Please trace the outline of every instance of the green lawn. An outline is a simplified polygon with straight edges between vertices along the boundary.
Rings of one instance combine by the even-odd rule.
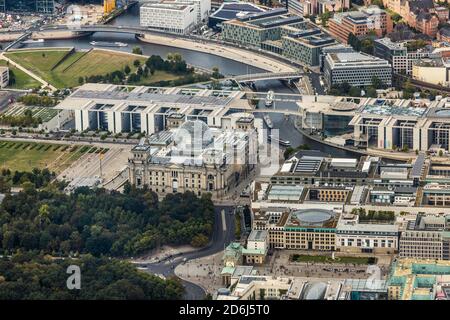
[[[153,75],[149,75],[148,78],[143,78],[138,82],[134,84],[137,85],[143,85],[141,86],[149,85],[161,81],[166,81],[175,80],[181,77],[164,71],[157,70],[159,71],[155,71]]]
[[[362,257],[340,256],[341,257],[336,256],[334,261],[330,256],[318,255],[304,255],[294,254],[290,256],[290,261],[299,262],[303,262],[326,263],[349,264],[373,264],[376,262],[375,258],[369,257]]]
[[[50,50],[37,50],[12,52],[6,54],[9,58],[35,73],[51,84],[58,88],[75,87],[79,85],[78,81],[79,77],[86,77],[97,75],[103,75],[118,70],[123,70],[127,64],[133,72],[137,71],[133,64],[136,59],[140,60],[141,65],[145,63],[146,57],[137,57],[133,55],[125,53],[100,50],[93,50],[86,54],[83,52],[74,52],[63,61],[53,70],[51,70],[58,62],[62,60],[68,51],[54,51]],[[154,75],[142,80],[138,85],[143,85],[165,80],[173,80],[180,77],[163,71],[156,71]]]
[[[18,68],[11,66],[9,66],[6,60],[0,60],[0,66],[8,66],[15,76],[16,81],[14,85],[10,86],[9,87],[9,88],[16,89],[33,89],[41,86],[41,83],[31,77]]]
[[[72,148],[67,148],[63,145],[50,144],[46,143],[23,142],[17,141],[0,141],[0,168],[6,168],[12,171],[30,171],[34,168],[38,168],[42,169],[47,167],[52,171],[59,173],[83,155],[83,153],[79,150],[72,151]]]

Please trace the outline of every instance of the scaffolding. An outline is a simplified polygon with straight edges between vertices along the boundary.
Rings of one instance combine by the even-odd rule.
[[[104,8],[104,13],[105,15],[110,13],[116,9],[116,0],[104,0],[103,4]]]

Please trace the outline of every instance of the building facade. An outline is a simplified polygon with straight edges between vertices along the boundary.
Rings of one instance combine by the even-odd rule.
[[[0,11],[23,12],[35,12],[47,14],[52,14],[55,10],[55,0],[0,0]]]
[[[206,21],[211,10],[211,4],[210,0],[179,0],[175,1],[163,0],[158,1],[145,2],[140,8],[140,22],[141,26],[155,28],[180,34],[187,34],[200,24]]]
[[[366,35],[370,32],[374,32],[379,37],[391,32],[393,29],[393,24],[391,18],[386,12],[375,7],[370,7],[360,11],[351,11],[339,13],[336,13],[332,19],[328,22],[330,34],[344,43],[348,43],[349,34],[352,34],[357,37]]]
[[[191,191],[198,195],[205,193],[211,193],[214,198],[223,198],[242,179],[246,178],[255,166],[256,160],[250,158],[250,152],[256,154],[256,137],[244,131],[232,131],[212,130],[203,122],[199,120],[185,122],[178,128],[173,131],[164,131],[151,136],[132,149],[132,157],[128,160],[129,182],[139,188],[146,186],[151,190],[162,196],[172,193]]]
[[[9,68],[7,67],[0,67],[0,88],[4,88],[8,86],[9,84],[9,79],[10,81],[9,74]]]
[[[351,86],[362,87],[371,85],[374,77],[378,78],[381,82],[387,86],[392,86],[392,68],[388,61],[362,53],[352,52],[350,53],[328,53],[325,58],[324,63],[324,77],[327,85],[330,87],[344,83],[347,83]]]
[[[411,221],[401,235],[399,249],[399,256],[405,258],[433,259],[442,260],[449,260],[449,245],[450,237],[449,226],[450,216],[435,216],[429,215],[427,216],[419,214],[415,221]]]

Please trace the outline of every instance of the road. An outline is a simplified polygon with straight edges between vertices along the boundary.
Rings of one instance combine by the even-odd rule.
[[[177,266],[182,263],[184,259],[189,260],[205,257],[224,250],[224,249],[235,237],[235,219],[234,214],[230,214],[234,208],[233,206],[215,206],[215,221],[212,239],[209,245],[197,251],[180,254],[173,257],[157,263],[144,263],[136,264],[137,266],[146,267],[148,272],[155,274],[161,274],[166,277],[175,275],[174,271]],[[197,285],[183,280],[183,284],[185,288],[185,300],[201,300],[205,297],[205,293],[204,289]],[[225,210],[224,217],[221,212],[222,210]],[[225,222],[225,227],[223,224],[223,219]]]

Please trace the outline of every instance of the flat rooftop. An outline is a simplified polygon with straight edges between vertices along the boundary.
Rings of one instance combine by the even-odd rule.
[[[423,116],[426,112],[428,108],[422,107],[403,106],[393,105],[389,105],[385,104],[381,105],[375,105],[369,104],[362,107],[360,113],[366,114],[370,114],[384,116],[390,116],[394,115],[399,116],[410,116],[419,117]]]

